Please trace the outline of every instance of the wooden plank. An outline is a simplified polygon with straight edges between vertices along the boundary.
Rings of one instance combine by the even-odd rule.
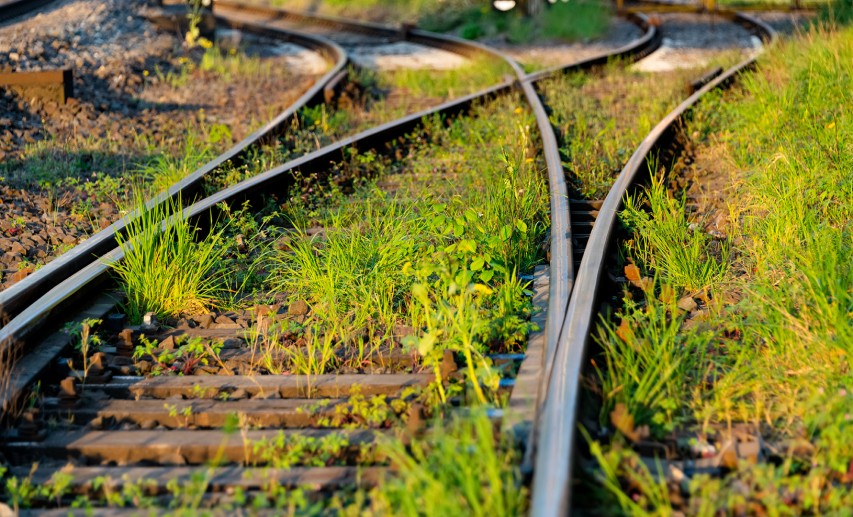
[[[253,396],[292,398],[335,397],[347,396],[356,391],[366,396],[399,394],[405,387],[424,387],[435,380],[434,374],[388,374],[366,375],[350,374],[344,375],[324,374],[311,376],[301,375],[214,376],[155,377],[146,379],[130,387],[130,393],[137,397],[164,398],[179,396],[202,398],[211,398],[240,389]]]
[[[200,464],[209,462],[249,464],[262,464],[270,460],[266,453],[278,450],[270,444],[281,437],[287,442],[304,438],[318,440],[339,436],[344,441],[340,454],[341,459],[358,457],[361,445],[373,443],[379,434],[388,434],[383,431],[308,429],[304,430],[239,430],[231,434],[220,430],[84,431],[52,433],[42,442],[15,442],[3,444],[2,448],[14,456],[31,458],[43,455],[59,458],[82,458],[91,463],[114,462],[118,465],[129,465],[141,462],[151,462],[164,465]]]
[[[0,87],[12,89],[28,99],[33,97],[37,97],[46,100],[52,100],[64,104],[68,98],[73,97],[73,74],[70,68],[56,70],[9,72],[0,72]]]
[[[334,415],[336,406],[344,402],[344,399],[257,399],[234,401],[205,400],[109,400],[104,404],[96,406],[87,406],[70,409],[60,407],[55,403],[47,403],[44,408],[45,414],[60,417],[73,414],[75,421],[88,421],[95,418],[113,419],[118,422],[130,422],[138,424],[152,423],[171,428],[197,427],[206,428],[223,427],[232,415],[237,415],[250,427],[298,428],[316,426],[321,418]]]
[[[71,476],[70,486],[75,493],[90,494],[101,490],[93,490],[93,483],[97,478],[109,488],[120,489],[121,485],[140,483],[144,485],[147,493],[166,493],[169,481],[176,480],[180,483],[191,481],[202,474],[208,485],[208,491],[217,492],[236,487],[246,490],[261,490],[271,482],[287,488],[301,487],[313,490],[323,490],[354,486],[367,487],[376,485],[388,470],[384,467],[294,467],[287,469],[263,468],[246,468],[235,466],[210,468],[202,467],[92,467],[68,466],[58,471]],[[49,467],[38,467],[30,479],[37,485],[42,485],[47,482],[57,473],[57,469]],[[31,467],[16,467],[11,470],[12,475],[22,478],[31,476]]]
[[[228,329],[207,328],[196,328],[178,328],[165,330],[154,335],[153,340],[162,341],[170,337],[175,339],[196,337],[206,340],[223,342],[229,339],[237,339],[246,341],[246,346],[237,349],[229,348],[224,349],[221,354],[221,360],[238,360],[250,363],[254,356],[255,361],[259,360],[263,354],[257,351],[253,353],[250,343],[256,338],[263,340],[266,337],[277,337],[276,332],[270,332],[261,336],[256,335],[256,331],[250,328]],[[414,353],[409,353],[396,349],[390,352],[382,352],[367,354],[363,357],[363,363],[372,365],[385,367],[389,366],[412,367],[418,364],[418,356]],[[346,360],[347,356],[341,359]]]

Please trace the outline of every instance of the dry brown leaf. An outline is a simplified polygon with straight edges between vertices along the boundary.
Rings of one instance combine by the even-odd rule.
[[[630,343],[633,339],[634,333],[627,319],[622,319],[620,324],[616,330],[616,334],[622,341],[626,343]]]
[[[639,437],[637,432],[634,427],[634,418],[628,411],[624,403],[618,403],[610,415],[610,420],[614,427],[624,435],[634,442],[638,441]]]
[[[667,285],[663,285],[661,288],[661,292],[658,298],[663,302],[667,304],[671,303],[676,299],[676,295],[675,291],[671,286]]]
[[[634,285],[642,290],[647,294],[652,292],[654,288],[654,280],[650,277],[642,277],[639,281],[635,282],[634,281]]]
[[[634,264],[629,264],[624,267],[625,276],[631,283],[635,283],[641,280],[641,273],[638,267]]]

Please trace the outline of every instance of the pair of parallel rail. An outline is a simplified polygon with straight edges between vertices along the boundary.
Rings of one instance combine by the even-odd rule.
[[[541,137],[549,181],[551,213],[550,269],[537,277],[537,300],[547,300],[545,331],[531,340],[532,345],[521,365],[510,407],[526,417],[521,428],[527,429],[527,461],[534,466],[531,514],[539,516],[564,515],[571,505],[570,482],[580,371],[592,321],[604,259],[625,192],[644,177],[647,157],[667,145],[678,122],[685,117],[704,93],[729,83],[739,73],[754,64],[754,58],[747,59],[707,83],[672,111],[644,140],[624,168],[597,213],[582,259],[576,269],[572,251],[571,206],[561,163],[557,139],[535,87],[538,81],[556,74],[593,68],[616,57],[638,59],[656,49],[662,36],[640,13],[631,17],[645,31],[640,38],[623,47],[567,66],[527,75],[516,62],[501,52],[475,43],[411,28],[400,29],[303,14],[225,0],[216,2],[214,13],[219,24],[294,42],[320,52],[330,63],[329,70],[287,110],[239,143],[148,202],[151,207],[174,199],[189,203],[182,216],[198,221],[217,214],[221,202],[232,206],[273,193],[285,193],[296,174],[321,174],[349,148],[381,150],[389,142],[411,132],[435,114],[450,117],[466,112],[476,102],[521,90],[534,114]],[[348,64],[347,54],[339,45],[323,37],[282,28],[282,24],[309,23],[382,38],[401,39],[469,56],[487,55],[507,62],[515,74],[514,79],[362,132],[314,151],[204,198],[200,198],[203,179],[228,164],[239,164],[250,152],[285,132],[300,109],[322,103],[328,90],[341,81]],[[14,406],[68,344],[55,330],[60,320],[106,315],[114,306],[98,293],[110,280],[108,263],[123,259],[115,237],[125,230],[130,215],[91,237],[0,294],[0,313],[7,322],[0,330],[0,352],[22,356],[2,400],[3,412]],[[63,450],[67,443],[77,443],[80,448],[133,448],[130,438],[102,431],[81,436],[56,436],[41,448]],[[258,414],[291,414],[298,403],[288,403],[290,396],[301,398],[307,395],[297,380],[266,379],[282,399],[258,405]],[[157,399],[155,384],[162,382],[181,393],[173,381],[146,381],[114,379],[111,389],[142,390],[144,395]],[[202,431],[168,431],[149,438],[166,446],[173,440],[205,444]],[[331,375],[313,380],[330,387],[327,396],[342,397],[353,384],[366,381]],[[765,42],[774,38],[771,28],[744,14],[724,13],[757,33]],[[415,374],[399,379],[384,378],[385,387],[375,393],[392,395],[408,382],[423,382]],[[295,485],[318,474],[297,469],[278,477]],[[326,482],[352,480],[351,469],[322,474]],[[155,467],[135,470],[137,476],[156,476]],[[291,396],[282,384],[297,382]],[[205,460],[210,448],[196,454],[196,459]],[[141,460],[156,460],[141,453]],[[81,300],[87,309],[79,313]],[[101,458],[108,452],[91,453]]]

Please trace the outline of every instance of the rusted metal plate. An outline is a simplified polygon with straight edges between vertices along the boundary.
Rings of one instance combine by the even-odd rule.
[[[97,417],[114,419],[119,422],[129,422],[140,424],[153,422],[171,428],[192,427],[211,428],[224,426],[229,418],[237,414],[251,427],[301,428],[316,425],[321,418],[335,414],[335,407],[345,401],[341,399],[275,399],[271,400],[253,399],[234,401],[206,400],[175,400],[171,401],[157,400],[111,400],[96,406],[86,406],[72,409],[62,408],[57,404],[46,404],[44,411],[49,415],[63,416],[72,414],[76,421],[80,419],[89,420]]]
[[[423,387],[435,380],[435,374],[418,374],[344,375],[324,374],[322,375],[268,375],[246,376],[204,376],[158,377],[146,379],[130,387],[130,392],[137,397],[166,398],[178,395],[197,398],[218,397],[223,393],[232,393],[237,390],[243,390],[249,395],[262,397],[277,396],[284,398],[337,397],[347,396],[356,391],[366,396],[381,395],[395,395],[407,387]]]
[[[65,103],[67,99],[73,97],[73,74],[70,68],[58,70],[14,72],[0,72],[0,87],[10,89],[27,99],[35,97],[47,101],[54,101],[60,103]]]
[[[286,441],[301,437],[319,440],[335,435],[342,437],[345,442],[341,449],[341,458],[356,458],[359,454],[360,446],[373,443],[382,431],[362,430],[343,430],[305,429],[301,430],[238,430],[230,434],[220,430],[154,430],[57,432],[52,434],[43,442],[16,442],[4,444],[3,448],[7,453],[16,457],[28,457],[81,458],[91,463],[114,462],[118,465],[129,465],[141,462],[152,462],[164,465],[176,465],[199,464],[216,461],[223,463],[262,464],[266,461],[265,452],[272,452],[274,456],[280,450],[273,445],[280,435]]]
[[[190,481],[201,473],[207,475],[209,491],[221,491],[227,488],[239,487],[245,490],[261,490],[271,482],[287,488],[306,487],[316,490],[329,489],[350,486],[375,486],[387,471],[384,467],[294,467],[288,469],[262,468],[245,468],[232,466],[214,468],[184,467],[82,467],[64,468],[60,471],[71,476],[71,486],[75,493],[92,493],[95,480],[118,490],[125,483],[143,483],[148,491],[156,493],[165,493],[169,482],[173,480],[180,482]],[[44,484],[57,472],[55,468],[39,467],[32,475],[32,483],[39,485]],[[31,467],[11,469],[13,475],[25,478],[31,476]]]

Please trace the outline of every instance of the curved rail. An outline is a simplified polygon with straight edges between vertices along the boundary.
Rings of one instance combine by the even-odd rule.
[[[644,139],[624,167],[604,201],[591,234],[577,274],[576,283],[561,330],[540,422],[541,431],[537,440],[538,450],[533,485],[531,512],[534,517],[561,516],[569,513],[571,501],[571,474],[581,367],[593,320],[600,278],[603,272],[605,254],[616,225],[618,212],[628,188],[636,182],[641,174],[648,171],[647,159],[653,151],[665,145],[676,125],[707,92],[731,83],[738,74],[754,65],[757,57],[753,55],[730,68],[690,96],[664,118]],[[775,40],[775,33],[769,26],[751,17],[738,13],[728,13],[735,21],[752,27],[766,44]]]
[[[322,102],[325,89],[348,64],[347,55],[339,45],[325,38],[282,29],[262,24],[241,24],[242,29],[265,35],[287,40],[317,51],[330,62],[330,69],[296,101],[272,120],[220,155],[151,200],[149,206],[158,205],[169,199],[190,199],[200,191],[203,178],[229,162],[239,162],[248,152],[272,138],[286,127],[300,108]],[[33,302],[51,288],[91,261],[94,256],[100,256],[116,246],[116,234],[123,231],[131,214],[117,221],[53,260],[21,281],[0,292],[0,318],[10,318],[15,316],[28,304]],[[219,21],[233,26],[228,17],[219,17]]]
[[[52,3],[55,0],[10,0],[0,4],[0,23],[16,18],[37,9]]]
[[[419,44],[443,49],[466,56],[486,55],[505,60],[513,66],[519,80],[525,76],[517,64],[507,56],[485,46],[459,38],[413,29],[400,30],[382,25],[355,22],[342,19],[301,14],[275,8],[237,3],[225,0],[216,3],[215,14],[219,22],[250,31],[274,37],[287,39],[317,50],[325,57],[334,63],[332,68],[296,102],[270,122],[224,153],[183,179],[149,202],[149,206],[161,204],[170,199],[192,199],[200,190],[203,178],[229,162],[238,162],[249,150],[263,143],[283,129],[301,107],[321,103],[325,87],[336,79],[348,62],[345,51],[338,45],[322,37],[285,29],[261,22],[248,23],[228,16],[228,12],[257,14],[269,17],[269,21],[280,19],[308,22],[381,37],[400,37]],[[18,283],[0,292],[0,321],[13,318],[50,289],[90,262],[92,258],[104,255],[117,245],[116,234],[124,231],[130,214],[56,258]]]
[[[519,66],[507,57],[484,46],[467,43],[478,52],[485,52],[509,61],[520,80],[515,83],[508,81],[490,88],[374,128],[344,139],[230,187],[192,205],[184,211],[185,216],[196,218],[203,214],[216,211],[219,202],[233,204],[264,194],[284,190],[292,183],[294,170],[304,173],[323,172],[329,163],[342,159],[347,148],[353,146],[362,149],[377,148],[399,136],[416,128],[426,119],[436,114],[452,116],[466,110],[476,101],[507,94],[520,83],[537,116],[537,123],[550,151],[546,151],[551,189],[552,218],[558,221],[560,229],[552,231],[552,278],[561,277],[561,282],[551,281],[548,301],[557,308],[549,310],[548,333],[549,344],[555,342],[561,325],[571,286],[572,265],[569,244],[571,238],[565,182],[552,127],[532,85],[533,81],[547,76],[540,74],[525,76]],[[121,251],[114,246],[101,254],[101,258],[73,268],[67,264],[65,277],[54,271],[52,277],[59,280],[45,284],[50,288],[27,307],[21,307],[20,311],[0,332],[0,350],[23,350],[28,336],[41,327],[42,323],[57,315],[108,279],[106,262],[121,259]],[[634,20],[646,30],[643,37],[613,53],[620,56],[645,55],[659,43],[659,32],[641,16]],[[585,69],[606,62],[606,58],[593,58],[559,68],[551,73]],[[456,38],[428,33],[424,31],[410,31],[445,40],[450,44],[460,44]],[[92,252],[90,247],[75,253],[78,258]],[[15,384],[27,383],[27,379],[18,379]],[[101,240],[107,242],[115,236],[111,235]],[[3,400],[1,406],[6,406],[9,400]]]

